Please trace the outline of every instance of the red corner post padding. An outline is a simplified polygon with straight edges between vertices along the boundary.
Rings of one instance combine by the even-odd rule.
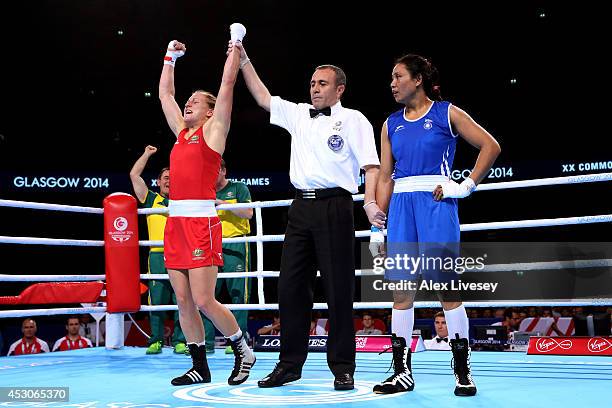
[[[135,198],[125,193],[115,193],[106,197],[103,202],[104,212],[105,267],[106,273],[107,311],[111,313],[124,312],[137,312],[140,308],[140,281],[139,248],[137,211],[137,204]]]
[[[54,282],[50,283],[39,283],[32,285],[27,288],[18,296],[8,296],[0,297],[0,304],[4,305],[11,304],[58,304],[81,303],[92,303],[97,301],[104,286],[103,282]]]

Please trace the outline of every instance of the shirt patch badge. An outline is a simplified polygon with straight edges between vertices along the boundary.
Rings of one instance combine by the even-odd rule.
[[[192,260],[198,260],[202,259],[203,252],[204,251],[199,248],[196,248],[192,253]]]
[[[336,152],[340,151],[343,147],[344,145],[344,141],[340,135],[333,135],[331,136],[330,136],[327,142],[328,146],[332,151]]]
[[[199,137],[198,135],[194,135],[190,137],[188,144],[195,144],[199,143]]]
[[[424,129],[426,130],[430,130],[433,126],[433,121],[430,119],[425,119],[423,126]]]
[[[400,131],[398,130],[404,129],[404,125],[400,125],[395,128],[395,132]]]

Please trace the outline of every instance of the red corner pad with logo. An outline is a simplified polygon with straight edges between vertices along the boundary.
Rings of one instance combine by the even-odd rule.
[[[528,348],[527,354],[537,354],[542,355],[546,354],[553,355],[565,355],[584,356],[591,355],[612,356],[612,337],[531,337]]]

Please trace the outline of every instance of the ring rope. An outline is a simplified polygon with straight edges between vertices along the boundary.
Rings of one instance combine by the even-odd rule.
[[[568,299],[543,301],[536,300],[483,302],[463,302],[464,307],[469,308],[477,308],[481,307],[494,308],[519,307],[533,306],[540,307],[554,307],[601,306],[612,306],[612,298],[593,298],[587,299],[566,300]],[[55,308],[45,309],[11,310],[0,311],[0,318],[7,318],[37,316],[64,315],[71,314],[94,313],[106,313],[106,307],[83,307],[81,308]],[[278,310],[278,304],[226,304],[225,306],[231,310]],[[393,307],[393,302],[354,302],[353,309],[389,309]],[[165,305],[147,306],[143,305],[139,312],[174,311],[178,310],[177,305]],[[440,308],[440,301],[418,301],[413,303],[415,308]],[[313,309],[320,310],[328,309],[327,303],[313,303]]]
[[[590,260],[578,260],[539,262],[499,264],[495,264],[485,265],[483,269],[467,271],[471,273],[478,272],[504,272],[558,270],[572,268],[578,269],[585,268],[595,268],[612,267],[612,259],[594,259]],[[0,282],[59,282],[82,281],[102,281],[106,280],[106,275],[16,275],[0,274]],[[225,272],[217,274],[219,279],[245,278],[254,278],[258,277],[271,278],[276,278],[280,276],[280,271],[253,271],[251,272]],[[140,274],[140,280],[169,280],[169,274]],[[371,270],[365,270],[355,269],[355,277],[366,276],[374,276]],[[317,271],[317,277],[320,277],[320,271]]]
[[[226,305],[231,309],[277,309],[278,305],[265,303],[263,292],[263,277],[278,277],[279,271],[263,271],[263,242],[282,241],[285,235],[262,235],[262,225],[261,208],[288,206],[293,200],[274,201],[219,205],[217,209],[255,208],[257,232],[255,236],[230,238],[223,242],[257,242],[257,272],[237,273],[224,273],[220,277],[240,277],[250,274],[258,278],[259,305]],[[612,221],[612,214],[580,217],[467,224],[461,226],[462,231],[571,225]],[[493,183],[479,185],[476,191],[484,191],[528,187],[599,182],[612,180],[612,172],[586,175]],[[584,261],[564,261],[559,262],[487,265],[493,271],[515,270],[518,265],[523,270],[548,269],[559,269],[565,267],[592,267],[609,266],[609,260],[588,260]],[[611,304],[612,299],[589,299],[589,300],[533,302],[465,302],[466,307],[501,307],[526,305],[555,306],[573,306],[599,304]],[[0,236],[0,243],[21,244],[87,246],[105,246],[103,241],[16,237]],[[88,213],[103,214],[103,209],[97,208],[7,200],[0,200],[0,207],[10,207]],[[92,313],[105,311],[104,307],[86,308],[33,309],[23,311],[0,311],[0,317],[13,317],[52,314],[70,314],[87,312]],[[392,302],[373,302],[369,303],[357,302],[355,308],[391,307]],[[62,275],[73,280],[100,280],[101,275],[78,276],[74,275]],[[138,209],[139,214],[167,213],[167,209]],[[415,302],[415,307],[437,307],[439,302]],[[150,308],[170,307],[164,310],[177,310],[176,306],[165,306],[142,306],[141,310],[146,312]],[[140,241],[142,246],[160,246],[160,241]],[[370,231],[356,231],[355,237],[366,237],[370,235]],[[144,279],[163,279],[162,276],[140,275]],[[353,201],[363,201],[363,195],[353,195]],[[314,304],[315,309],[327,309],[326,304]],[[563,262],[568,262],[572,265],[563,266]],[[355,275],[359,277],[361,271],[357,270]],[[22,275],[9,275],[13,277],[25,277]],[[54,275],[38,275],[46,278]],[[1,282],[4,276],[0,275]]]
[[[90,281],[105,281],[107,276],[103,274],[91,275],[16,275],[0,274],[0,282],[59,282]]]
[[[612,214],[601,215],[557,218],[526,220],[463,224],[459,227],[462,232],[489,230],[542,227],[576,225],[596,223],[612,222]],[[90,240],[57,239],[43,238],[18,237],[0,236],[0,243],[11,244],[45,245],[64,246],[104,246],[104,241]],[[244,237],[223,238],[223,243],[264,242],[279,242],[284,240],[284,234],[276,234],[274,235],[259,235]],[[148,247],[157,246],[155,247],[163,246],[163,241],[157,240],[153,241],[149,240],[141,240],[138,244]],[[367,230],[355,231],[355,238],[369,237],[371,232]]]
[[[69,246],[92,247],[100,247],[104,246],[104,241],[98,240],[86,240],[64,239],[39,238],[37,237],[22,237],[0,236],[0,243],[7,244],[41,245],[54,246]]]
[[[584,175],[536,179],[482,184],[477,187],[475,191],[484,191],[506,189],[531,187],[588,183],[610,181],[612,180],[612,173],[594,173]],[[76,206],[42,203],[38,203],[3,199],[0,202],[0,207],[9,207],[74,212],[103,214],[103,209],[99,208]],[[290,205],[293,200],[280,200],[235,204],[224,204],[217,207],[218,209],[261,208],[284,206]],[[166,213],[167,209],[139,209],[138,212],[142,214]],[[363,200],[363,194],[353,196],[354,201],[359,201]]]
[[[605,214],[605,215],[544,219],[510,221],[466,224],[461,225],[460,228],[462,232],[489,230],[523,228],[558,226],[574,225],[609,222],[612,222],[612,214]],[[45,238],[16,237],[0,236],[0,243],[11,244],[45,245],[62,246],[104,246],[104,241],[88,240],[55,239]],[[273,235],[258,235],[245,237],[223,238],[223,243],[266,242],[280,242],[284,240],[284,234],[275,234]],[[139,245],[147,247],[158,247],[163,246],[163,241],[159,240],[140,240]],[[355,238],[361,238],[370,236],[371,232],[367,230],[355,231]]]

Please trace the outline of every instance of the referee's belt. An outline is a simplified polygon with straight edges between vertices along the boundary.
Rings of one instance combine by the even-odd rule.
[[[339,196],[351,196],[350,192],[340,187],[333,187],[335,188],[313,189],[301,189],[296,190],[296,199],[313,200],[322,199]]]

